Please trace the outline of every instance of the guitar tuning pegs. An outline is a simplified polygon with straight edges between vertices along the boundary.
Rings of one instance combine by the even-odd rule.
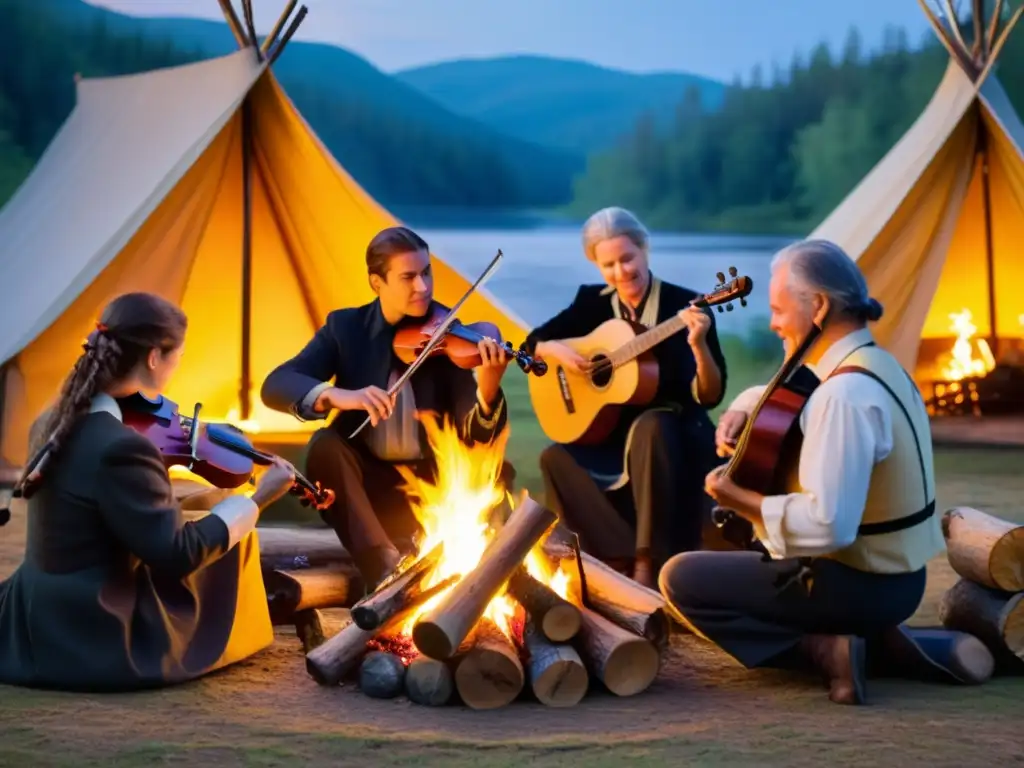
[[[746,307],[748,304],[746,298],[741,297],[740,299],[740,303],[742,307]]]
[[[723,313],[724,311],[723,307],[720,305],[717,306],[717,310],[719,313]]]
[[[723,272],[720,271],[716,273],[717,280],[718,280],[720,284],[725,282],[725,276]]]
[[[728,270],[729,271],[729,275],[734,278],[738,276],[738,272],[735,266],[730,266]]]
[[[726,311],[731,312],[734,308],[732,303],[728,303],[726,306]]]

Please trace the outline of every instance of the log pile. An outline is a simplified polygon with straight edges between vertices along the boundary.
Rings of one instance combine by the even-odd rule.
[[[581,565],[572,553],[546,545],[557,522],[555,514],[524,495],[507,520],[495,532],[476,566],[463,575],[440,579],[443,544],[397,567],[396,572],[350,608],[351,619],[340,631],[306,653],[307,672],[317,683],[327,686],[355,682],[363,694],[381,699],[403,695],[416,704],[435,707],[458,703],[473,709],[493,709],[527,698],[552,707],[576,706],[590,690],[603,689],[617,696],[633,696],[647,689],[657,675],[668,638],[668,619],[660,596],[589,557]],[[562,595],[527,569],[528,559],[537,557],[553,574],[560,568],[570,576]],[[270,559],[279,564],[298,553],[277,546]],[[579,569],[584,572],[589,592],[571,578]],[[497,611],[495,605],[505,606],[513,612]]]
[[[969,633],[980,640],[989,648],[995,660],[997,673],[1024,674],[1024,525],[1009,522],[970,507],[957,507],[945,511],[942,520],[942,529],[946,543],[948,561],[960,579],[942,596],[939,608],[940,621],[947,629]]]

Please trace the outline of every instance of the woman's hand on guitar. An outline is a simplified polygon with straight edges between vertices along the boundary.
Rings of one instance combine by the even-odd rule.
[[[559,341],[545,341],[538,343],[535,352],[536,356],[546,361],[555,361],[574,374],[586,374],[593,366],[592,362],[587,360],[575,350],[564,343]]]
[[[735,451],[738,439],[747,421],[747,414],[740,410],[728,410],[720,418],[716,430],[715,438],[717,455],[721,457],[731,456]]]
[[[695,306],[690,306],[685,309],[678,312],[678,316],[684,321],[688,329],[688,342],[691,346],[696,346],[703,343],[711,326],[711,315],[705,309]]]
[[[263,473],[258,482],[256,489],[251,498],[257,505],[262,510],[281,497],[291,489],[295,481],[295,469],[290,463],[283,459],[275,456],[267,470]]]
[[[323,402],[331,408],[343,411],[363,410],[367,412],[370,418],[372,426],[376,426],[379,422],[389,417],[393,411],[394,399],[383,390],[375,386],[370,386],[357,390],[347,390],[339,388],[331,388],[325,391],[317,405]]]

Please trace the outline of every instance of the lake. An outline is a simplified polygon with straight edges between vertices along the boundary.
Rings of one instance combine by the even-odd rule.
[[[417,230],[429,243],[433,252],[472,280],[482,272],[500,248],[505,255],[502,263],[485,288],[531,326],[542,322],[570,302],[580,284],[602,281],[599,272],[583,255],[579,228],[562,225],[494,229],[440,228],[413,223]],[[748,275],[755,283],[747,308],[717,315],[720,332],[745,336],[751,327],[764,326],[768,312],[767,295],[770,255],[794,239],[782,237],[659,233],[651,235],[651,266],[654,273],[666,280],[700,292],[710,291],[717,282],[716,273],[734,266],[740,275]]]

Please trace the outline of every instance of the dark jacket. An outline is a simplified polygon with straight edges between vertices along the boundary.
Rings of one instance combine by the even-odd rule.
[[[175,498],[168,473],[156,446],[108,412],[86,414],[72,432],[63,450],[49,466],[44,484],[28,502],[25,561],[0,588],[0,682],[69,690],[129,690],[185,681],[209,672],[272,643],[272,629],[261,583],[245,580],[246,562],[255,550],[248,539],[229,549],[229,531],[223,520],[212,515],[187,523]],[[257,591],[257,602],[242,593],[246,586]],[[255,605],[257,625],[248,621]],[[250,649],[235,655],[239,642]],[[246,603],[245,616],[238,616],[238,607]]]
[[[396,328],[384,319],[378,299],[363,306],[332,311],[325,323],[298,354],[272,371],[262,385],[261,398],[267,407],[292,414],[301,419],[325,418],[327,414],[314,415],[300,412],[300,403],[312,389],[333,379],[336,387],[355,391],[371,385],[387,391],[388,378],[393,365],[400,365],[392,349]],[[477,384],[472,371],[457,367],[444,355],[427,360],[404,386],[412,386],[418,409],[450,417],[457,426],[464,441],[488,443],[505,427],[507,412],[504,395],[501,391],[489,417],[484,418],[476,397]],[[345,440],[366,419],[366,411],[348,411],[340,413],[330,426]],[[425,434],[421,427],[421,443],[426,449]]]
[[[698,403],[694,400],[693,384],[696,373],[696,362],[688,341],[688,333],[685,329],[651,349],[659,365],[659,385],[654,400],[646,406],[625,406],[616,430],[601,444],[596,446],[572,446],[570,451],[581,464],[597,474],[613,475],[622,471],[629,426],[640,414],[652,408],[672,408],[682,419],[700,421],[705,428],[710,422],[707,412],[720,404],[724,395],[727,379],[726,363],[720,346],[714,316],[706,338],[709,350],[721,373],[722,394],[712,402]],[[532,355],[539,341],[570,339],[587,335],[604,322],[615,317],[611,297],[605,285],[593,284],[580,287],[572,302],[564,309],[529,333],[521,347]],[[657,323],[663,322],[689,306],[691,300],[699,295],[693,291],[661,280]]]

